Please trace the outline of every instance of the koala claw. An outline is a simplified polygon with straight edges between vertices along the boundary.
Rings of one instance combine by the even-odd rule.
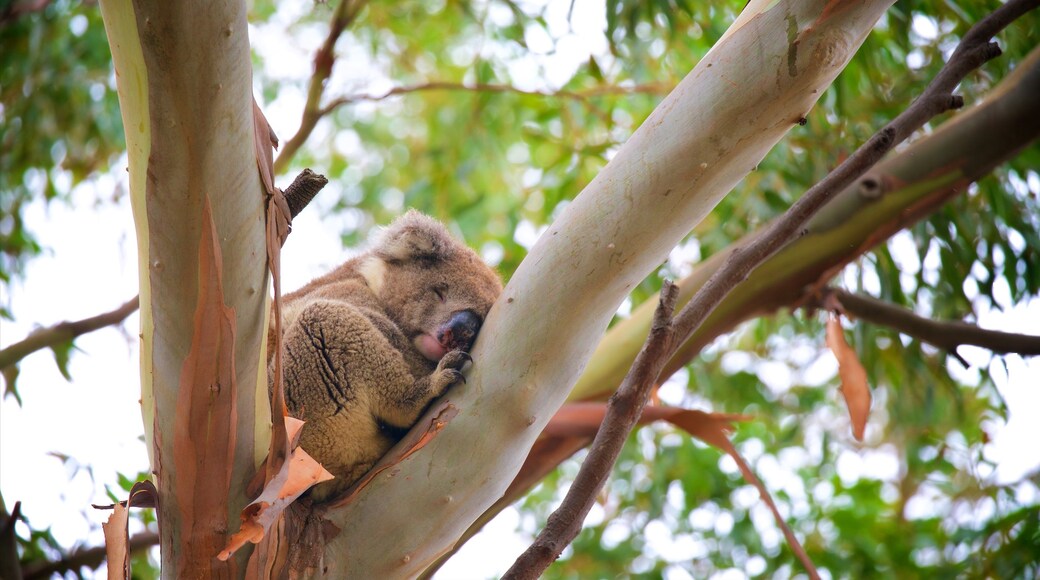
[[[453,350],[445,354],[440,361],[437,368],[444,369],[448,369],[461,370],[467,362],[472,362],[472,357],[466,353],[460,350]]]

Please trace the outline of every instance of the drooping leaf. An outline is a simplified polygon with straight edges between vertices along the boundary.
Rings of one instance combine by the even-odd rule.
[[[827,322],[826,341],[828,346],[838,360],[841,383],[841,392],[846,402],[852,424],[853,434],[857,440],[862,441],[871,405],[871,394],[866,372],[856,353],[846,342],[840,321],[836,315],[832,315]]]

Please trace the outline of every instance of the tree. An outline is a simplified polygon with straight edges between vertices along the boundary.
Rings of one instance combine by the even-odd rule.
[[[324,513],[339,529],[323,562],[334,576],[344,569],[421,572],[503,493],[544,425],[569,391],[621,300],[754,164],[788,128],[823,114],[806,112],[873,23],[883,6],[820,14],[821,6],[799,6],[796,13],[753,4],[677,89],[575,200],[559,213],[542,241],[515,271],[503,301],[485,327],[467,389],[431,412],[451,421],[413,458],[396,466],[398,476],[374,480],[350,505]],[[226,530],[246,501],[245,487],[254,470],[257,450],[267,449],[261,401],[266,391],[260,347],[264,324],[263,189],[248,135],[253,134],[244,13],[225,14],[226,7],[198,9],[103,3],[121,89],[124,126],[146,129],[128,132],[132,188],[142,244],[143,377],[146,424],[155,425],[165,572],[175,574],[221,566],[206,558],[223,545]],[[870,237],[858,218],[838,233],[860,241],[841,254],[809,259],[821,246],[795,242],[770,262],[782,272],[805,266],[787,285],[756,271],[743,285],[743,300],[759,301],[761,311],[724,303],[670,368],[682,367],[709,340],[752,315],[807,302],[806,281],[828,280],[824,273],[848,262],[885,236]],[[289,139],[276,167],[282,167],[320,119],[350,99],[321,104],[324,81],[331,76],[337,38],[361,16],[377,27],[417,29],[408,23],[418,15],[346,2],[334,8],[330,34],[317,55],[300,134]],[[494,68],[478,59],[472,69],[477,78],[463,84],[419,84],[397,93],[441,90],[474,92],[474,111],[511,104],[491,102],[492,95],[525,100],[539,97],[493,83]],[[477,169],[444,160],[414,192],[393,187],[395,174],[362,177],[412,201],[439,188],[452,173],[472,176],[477,184],[504,167]],[[891,233],[908,206],[920,217],[937,208],[940,194],[915,198],[912,194],[948,192],[949,181],[908,190],[904,204],[868,212],[875,230]],[[578,385],[582,396],[611,392],[620,379],[617,364],[603,376],[601,359],[627,366],[621,348],[607,342]],[[600,118],[595,89],[582,89],[581,82],[603,81],[604,71],[594,58],[556,98],[569,100],[585,118]],[[1036,128],[1012,119],[1021,140],[994,145],[992,156],[952,177],[954,186],[977,177],[1036,138]],[[865,180],[831,203],[814,224],[823,240],[852,206],[869,207]],[[749,229],[699,236],[702,252],[717,255],[695,271],[683,291],[693,288],[730,253],[723,246]],[[1003,245],[1025,268],[1011,272],[1019,297],[1037,290],[1029,264],[1037,249],[1032,236],[1021,249],[1009,240]],[[576,155],[565,153],[540,176],[551,183],[553,171],[572,180],[548,191],[570,194],[598,168],[568,167]],[[606,340],[641,343],[649,316],[636,315],[613,329]],[[629,20],[631,36],[638,37],[639,22],[666,17],[619,4],[609,6],[615,31],[620,18]],[[435,160],[444,135],[434,130],[457,123],[463,105],[431,119],[425,136]],[[433,206],[464,224],[499,208],[447,210],[454,203],[434,194]],[[897,156],[883,176],[903,176],[898,167],[930,176],[943,162],[928,166]],[[355,133],[390,131],[420,141],[408,128],[363,120],[353,124]],[[732,216],[755,188],[722,203],[714,219]],[[568,151],[550,119],[548,137],[536,135],[533,142]],[[474,136],[472,147],[506,148],[490,130]],[[784,60],[791,75],[770,77],[754,66]],[[1016,216],[1027,226],[1029,201],[1019,199],[1001,217]],[[519,262],[516,244],[499,243],[506,269]],[[762,220],[788,202],[776,192],[763,208]],[[395,535],[393,543],[371,529],[377,519]],[[606,134],[627,132],[613,126],[620,107],[605,120]],[[211,474],[191,472],[197,457],[202,457]],[[462,450],[485,461],[451,461]],[[490,425],[487,409],[510,411]],[[655,284],[644,281],[634,296],[644,298]],[[794,29],[796,44],[787,37],[790,23],[816,23]],[[461,482],[435,484],[460,473],[472,473]],[[751,47],[778,60],[748,58]],[[417,504],[431,517],[414,522]],[[219,427],[230,421],[238,427],[236,436]],[[764,305],[762,294],[787,297]],[[406,526],[393,523],[393,515],[413,520]],[[202,432],[216,439],[204,441],[187,436]],[[343,546],[364,557],[343,558]],[[191,407],[189,394],[209,405]],[[535,23],[518,10],[511,18]],[[205,520],[205,531],[187,532]],[[917,360],[936,359],[917,350]],[[885,289],[899,295],[898,282]],[[671,22],[674,31],[689,22]],[[689,163],[691,151],[702,161]]]

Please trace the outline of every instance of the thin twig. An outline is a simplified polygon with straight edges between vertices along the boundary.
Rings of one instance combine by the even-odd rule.
[[[999,353],[1015,353],[1028,356],[1040,355],[1040,336],[1035,336],[982,329],[975,325],[959,321],[936,321],[918,315],[907,309],[870,297],[834,288],[825,291],[820,304],[827,305],[828,297],[836,299],[843,311],[865,321],[892,329],[953,353],[959,345],[974,345]]]
[[[365,4],[365,0],[341,0],[337,6],[330,23],[329,32],[321,47],[316,52],[313,61],[314,72],[310,80],[307,98],[302,115],[299,129],[286,143],[274,163],[274,175],[280,174],[312,132],[318,122],[323,116],[320,106],[326,83],[330,76],[336,59],[335,46],[342,33],[354,20]]]
[[[81,335],[112,325],[119,324],[138,308],[138,297],[134,297],[115,310],[85,319],[71,322],[62,322],[50,327],[35,331],[21,341],[11,345],[0,351],[0,370],[18,362],[33,352],[72,340]]]
[[[649,398],[649,394],[662,369],[677,345],[671,322],[679,288],[666,280],[662,287],[660,300],[649,335],[626,378],[608,403],[606,414],[593,442],[589,452],[560,507],[551,514],[544,528],[533,543],[514,563],[502,578],[512,580],[538,578],[549,565],[558,558],[563,549],[577,536],[598,492],[603,486],[629,434],[639,418]]]

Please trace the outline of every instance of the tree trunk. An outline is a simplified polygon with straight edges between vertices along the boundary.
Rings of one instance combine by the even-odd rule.
[[[163,576],[167,578],[240,576],[244,569],[242,557],[221,563],[216,558],[246,501],[245,487],[266,450],[270,427],[263,349],[267,293],[264,200],[253,143],[251,69],[245,3],[103,0],[101,5],[117,75],[119,97],[128,145],[131,196],[138,239],[141,299],[142,409],[158,497]]]

